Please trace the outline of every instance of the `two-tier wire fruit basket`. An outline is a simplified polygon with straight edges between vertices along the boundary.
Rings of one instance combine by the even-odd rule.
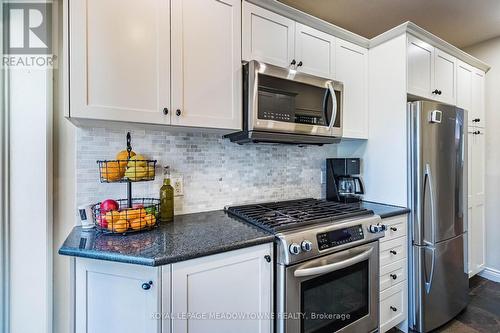
[[[110,200],[114,203],[99,202],[92,207],[96,229],[104,233],[119,234],[124,234],[151,229],[157,225],[157,219],[159,212],[160,203],[159,199],[153,198],[133,198],[132,193],[132,184],[138,182],[151,181],[155,179],[155,169],[157,161],[146,159],[140,155],[136,155],[132,150],[130,133],[127,133],[127,146],[126,150],[118,154],[117,159],[113,160],[99,160],[97,161],[101,183],[127,183],[127,199]]]

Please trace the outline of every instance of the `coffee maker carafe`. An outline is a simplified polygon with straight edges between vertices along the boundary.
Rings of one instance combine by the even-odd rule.
[[[348,203],[358,202],[362,200],[362,195],[364,192],[363,182],[359,176],[360,172],[360,158],[335,158],[331,159],[327,159],[327,200]]]

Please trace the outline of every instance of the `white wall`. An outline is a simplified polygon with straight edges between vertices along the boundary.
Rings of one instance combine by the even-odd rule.
[[[10,90],[10,195],[10,278],[10,333],[36,332],[52,332],[51,322],[52,274],[51,269],[52,255],[51,204],[51,184],[52,174],[50,157],[52,148],[51,133],[51,122],[52,78],[50,70],[38,70],[12,69],[9,76]]]
[[[497,270],[500,274],[500,244],[499,240],[500,230],[500,162],[500,151],[498,147],[500,143],[500,107],[500,96],[499,92],[500,82],[500,37],[483,42],[468,48],[465,51],[487,63],[492,67],[486,75],[485,94],[486,95],[485,112],[486,123],[487,128],[485,132],[486,160],[486,186],[485,190],[486,228],[486,267],[490,269]]]

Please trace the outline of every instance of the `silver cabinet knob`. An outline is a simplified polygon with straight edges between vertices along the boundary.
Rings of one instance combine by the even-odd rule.
[[[308,252],[312,250],[312,242],[308,241],[309,240],[304,240],[303,242],[302,240],[301,246],[302,250],[306,252]]]
[[[298,255],[301,251],[301,247],[300,245],[296,243],[292,243],[289,247],[289,249],[290,253],[294,255]]]

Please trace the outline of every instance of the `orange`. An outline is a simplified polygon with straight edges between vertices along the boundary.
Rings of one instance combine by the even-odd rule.
[[[125,150],[121,150],[116,156],[116,160],[128,160],[128,152]],[[130,157],[132,157],[136,155],[137,154],[133,151],[130,152]]]
[[[101,166],[100,170],[102,178],[107,181],[115,181],[119,180],[124,176],[125,170],[125,165],[122,164],[126,162],[124,162],[108,161],[110,162],[106,162]]]
[[[127,221],[125,220],[119,220],[112,223],[108,222],[108,230],[114,231],[119,233],[124,232],[128,229],[129,226]]]

